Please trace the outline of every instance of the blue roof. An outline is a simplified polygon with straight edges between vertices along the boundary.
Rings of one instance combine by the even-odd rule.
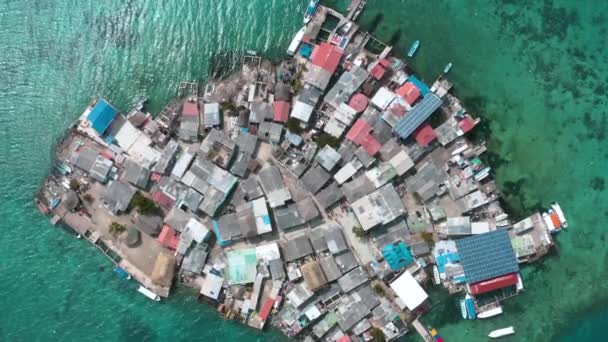
[[[412,262],[413,262],[413,258],[411,253],[403,241],[397,242],[399,243],[386,245],[383,249],[382,252],[385,259],[393,271],[398,271],[402,269]]]
[[[410,77],[409,75],[408,81],[412,83],[420,90],[421,94],[423,97],[427,95],[429,93],[430,89],[427,85],[416,77],[412,75]]]
[[[91,111],[86,118],[91,122],[92,127],[97,133],[102,134],[104,133],[114,119],[118,112],[115,108],[103,99],[99,99]]]
[[[405,139],[410,135],[440,107],[442,103],[442,99],[434,93],[430,93],[425,97],[412,108],[405,116],[401,118],[393,128],[393,132],[397,133],[401,138]]]
[[[460,257],[458,253],[450,252],[449,253],[445,253],[440,255],[436,257],[436,262],[439,273],[444,273],[446,263],[447,264],[452,264],[456,263],[460,261]]]
[[[458,240],[456,240],[457,249],[461,259],[467,283],[470,284],[498,277],[506,274],[518,272],[519,267],[508,233],[506,229],[499,229],[494,231]]]

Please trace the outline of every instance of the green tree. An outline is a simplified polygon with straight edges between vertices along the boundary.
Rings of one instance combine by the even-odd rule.
[[[88,193],[87,193],[83,195],[83,198],[86,202],[91,203],[95,200],[94,199],[92,195]]]
[[[379,329],[375,327],[371,329],[371,334],[373,338],[374,342],[384,342],[386,341],[385,336],[382,330]]]
[[[327,145],[332,146],[330,147],[337,148],[339,145],[339,139],[327,133],[324,132],[320,134],[318,139],[317,140],[317,144],[318,144],[320,148],[322,148]]]
[[[360,226],[356,226],[352,228],[353,233],[358,237],[362,237],[367,235],[367,232]]]
[[[384,296],[385,295],[385,291],[383,287],[379,284],[375,284],[377,285],[374,285],[373,289],[376,294],[380,296]]]
[[[121,234],[126,231],[126,227],[123,225],[116,222],[112,222],[109,227],[109,231],[111,235],[115,237],[115,238]]]
[[[78,191],[79,190],[81,186],[77,179],[71,178],[69,184],[70,189],[74,191]]]
[[[142,195],[138,190],[134,195],[131,201],[130,206],[132,208],[136,208],[137,212],[141,214],[154,214],[159,212],[160,210],[152,200]]]
[[[287,127],[292,133],[297,134],[301,134],[303,130],[300,125],[300,121],[298,119],[294,118],[290,118],[287,123]]]

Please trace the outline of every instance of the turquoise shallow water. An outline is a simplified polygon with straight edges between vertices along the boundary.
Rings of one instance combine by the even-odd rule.
[[[150,303],[112,276],[108,263],[92,247],[50,226],[32,205],[31,197],[49,169],[52,144],[72,120],[76,119],[92,95],[105,96],[123,110],[137,94],[151,98],[151,112],[159,111],[182,79],[203,81],[209,74],[209,64],[216,54],[251,48],[278,59],[300,24],[305,0],[140,1],[46,1],[0,1],[0,185],[1,203],[0,272],[4,281],[0,289],[0,338],[7,341],[68,340],[283,340],[276,332],[262,334],[218,318],[212,310],[197,303],[185,289],[163,304]],[[455,64],[449,76],[455,81],[457,94],[464,98],[470,109],[487,120],[482,132],[488,137],[499,180],[515,212],[526,212],[557,198],[565,209],[573,228],[559,237],[559,254],[523,271],[526,292],[506,305],[503,317],[485,322],[460,322],[454,302],[437,293],[438,308],[422,320],[437,327],[449,341],[481,341],[491,329],[514,324],[518,333],[508,341],[572,341],[605,340],[608,315],[606,228],[608,217],[604,175],[608,160],[606,145],[606,81],[608,52],[604,50],[607,38],[606,3],[598,1],[545,1],[529,2],[457,0],[447,1],[371,0],[361,19],[362,24],[382,39],[393,42],[398,51],[405,51],[414,38],[423,42],[412,66],[431,81],[449,60]],[[344,8],[348,0],[325,2]]]

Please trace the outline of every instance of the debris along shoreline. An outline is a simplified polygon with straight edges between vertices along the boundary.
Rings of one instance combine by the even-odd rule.
[[[292,56],[276,65],[250,51],[241,58],[242,68],[223,80],[211,80],[201,89],[196,82],[181,82],[175,96],[157,116],[146,112],[143,98],[123,114],[104,98],[94,99],[59,142],[55,151],[55,163],[35,199],[38,207],[55,224],[69,227],[97,248],[142,286],[137,290],[153,300],[168,297],[174,282],[195,288],[201,300],[215,306],[224,317],[241,321],[257,330],[272,325],[287,335],[320,340],[347,340],[358,337],[396,339],[413,327],[426,341],[434,337],[417,319],[432,307],[425,289],[435,283],[463,300],[462,316],[471,319],[500,312],[500,302],[524,290],[518,265],[539,259],[554,247],[553,235],[568,225],[557,202],[547,213],[537,213],[519,222],[512,222],[499,204],[500,195],[488,166],[479,157],[487,151],[484,143],[466,139],[479,122],[450,92],[452,85],[444,74],[429,86],[407,67],[407,61],[392,54],[392,48],[359,29],[355,21],[366,1],[353,1],[347,16],[312,1],[303,35],[298,33],[289,47]],[[322,26],[328,17],[336,17],[338,24],[330,30]]]

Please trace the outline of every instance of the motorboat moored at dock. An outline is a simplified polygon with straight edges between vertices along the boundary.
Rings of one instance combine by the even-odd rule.
[[[414,41],[410,47],[410,48],[407,55],[409,56],[407,57],[413,57],[417,50],[420,44],[420,42],[421,41],[418,40]]]
[[[161,300],[160,296],[148,289],[141,285],[140,285],[137,291],[150,299],[155,301],[159,301]]]
[[[119,278],[123,280],[129,280],[131,279],[131,275],[128,273],[122,268],[118,266],[115,266],[114,269],[113,269],[118,278]]]
[[[439,271],[437,265],[434,265],[433,268],[433,280],[435,284],[435,285],[439,285],[441,281]]]
[[[493,331],[488,334],[488,337],[493,338],[499,338],[504,336],[513,335],[515,332],[513,326],[512,326],[500,329],[498,329]]]
[[[461,313],[463,319],[467,319],[468,317],[466,304],[465,299],[461,299],[460,301],[460,305]]]
[[[498,305],[490,307],[486,309],[481,310],[477,315],[478,318],[483,319],[490,318],[499,315],[503,313],[502,307],[501,307],[499,303]]]
[[[559,227],[556,227],[553,222],[551,218],[549,213],[542,213],[542,217],[545,224],[550,234],[556,234],[558,231],[559,233]]]
[[[315,12],[316,12],[319,1],[320,0],[311,0],[309,3],[309,4],[304,15],[304,23],[306,24],[310,22],[314,16]]]
[[[471,295],[467,293],[465,297],[465,305],[467,312],[468,318],[473,320],[477,318],[477,315],[475,309],[475,304]]]
[[[292,56],[295,55],[296,52],[303,38],[306,31],[306,26],[304,26],[297,32],[290,44],[287,50],[287,53]]]
[[[553,202],[551,205],[551,207],[555,212],[560,220],[561,226],[564,229],[568,227],[568,224],[564,214],[560,206],[557,202]]]

